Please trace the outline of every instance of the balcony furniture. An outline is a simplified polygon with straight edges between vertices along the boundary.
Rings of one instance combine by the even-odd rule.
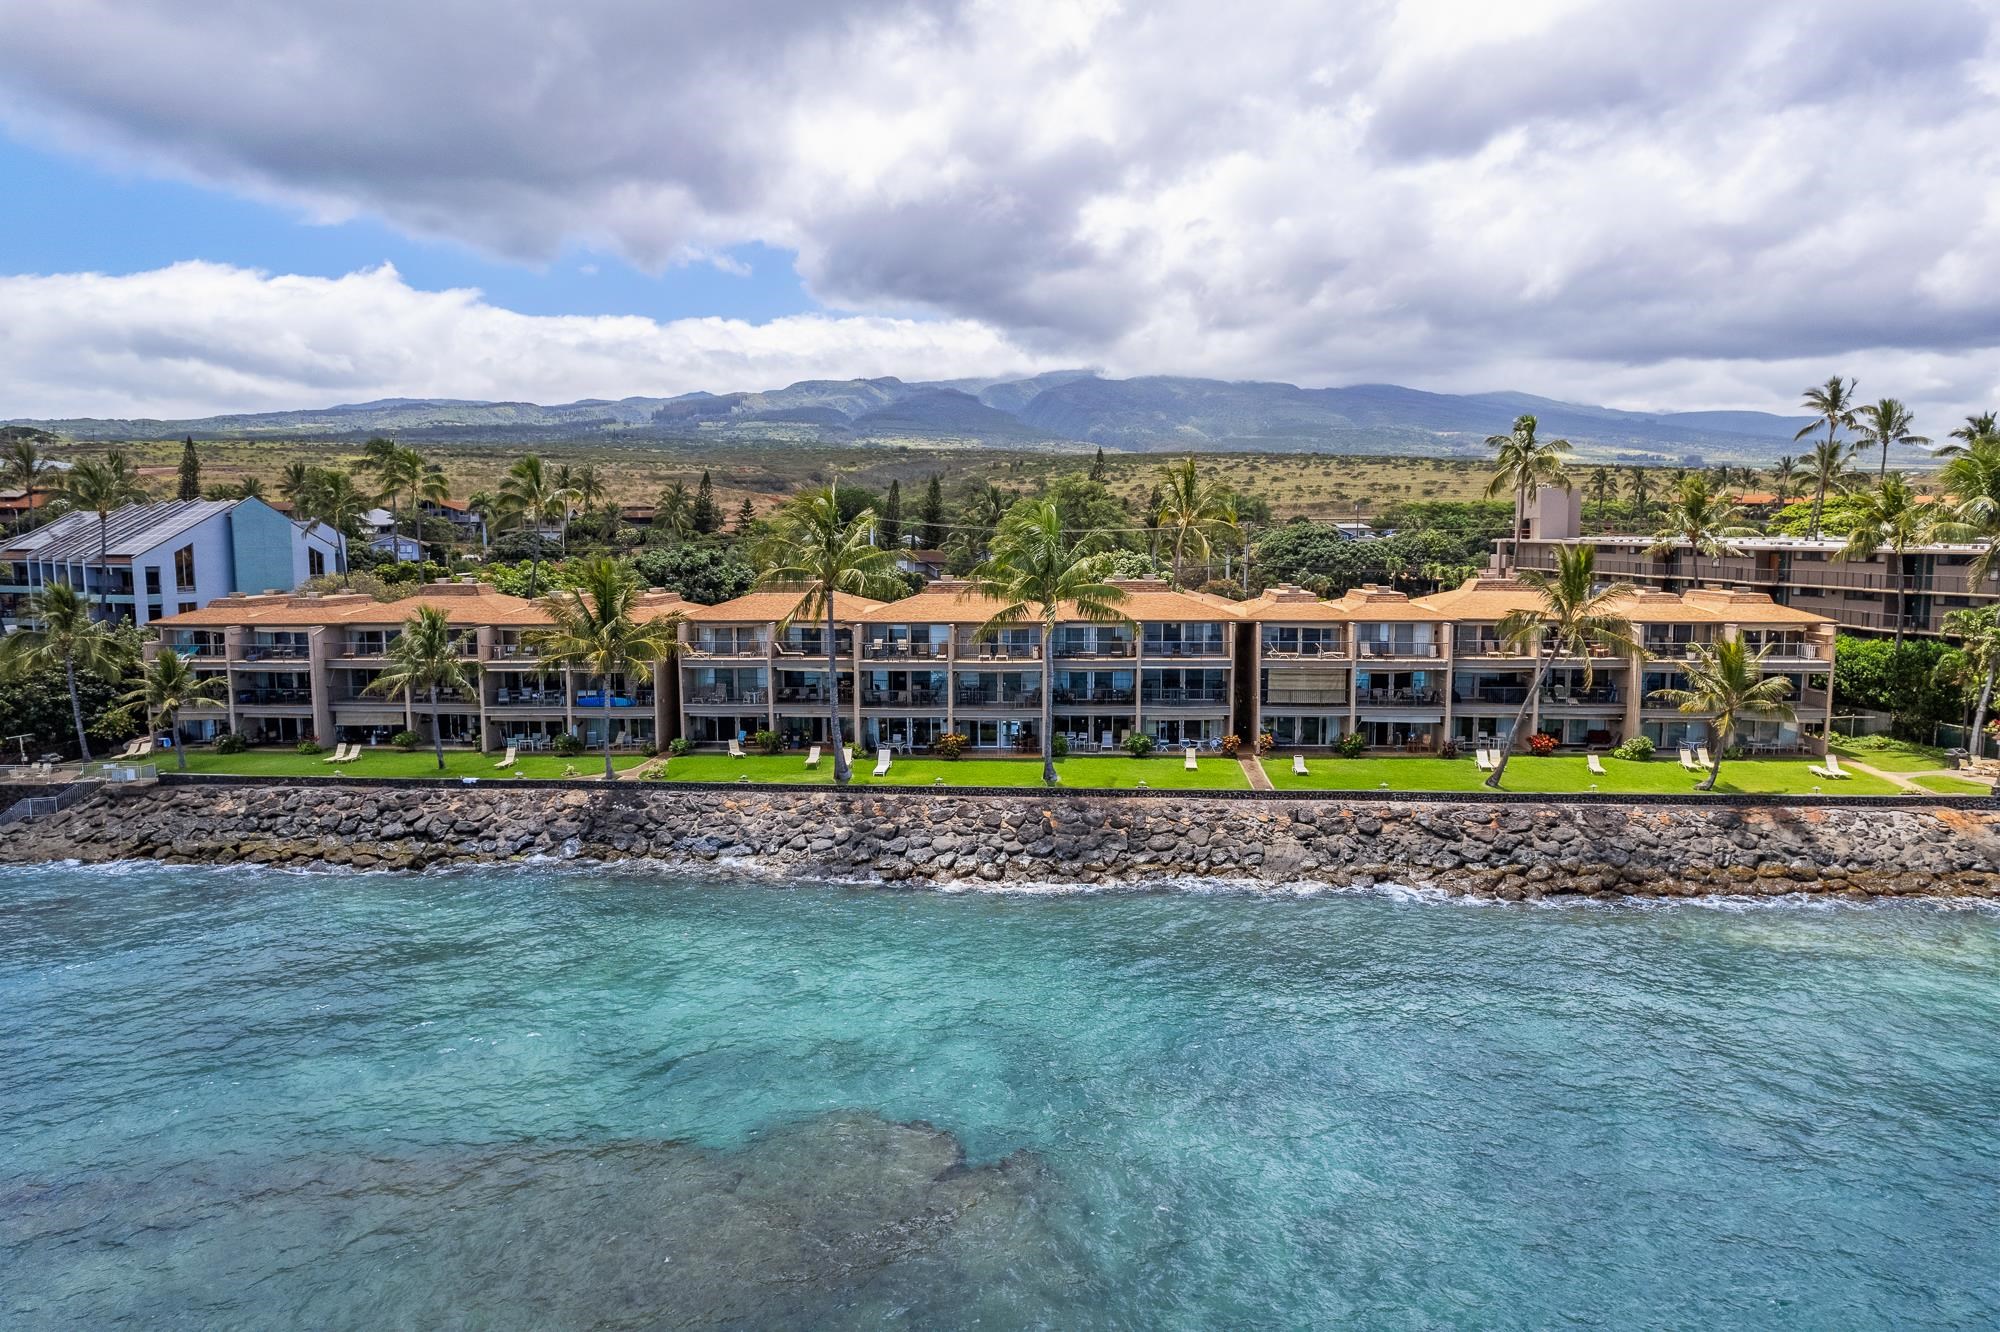
[[[887,747],[880,747],[878,751],[878,758],[873,773],[874,777],[879,778],[887,776],[892,766],[892,750]]]
[[[494,765],[496,769],[506,769],[515,766],[518,755],[518,745],[509,743],[506,748],[503,758]]]

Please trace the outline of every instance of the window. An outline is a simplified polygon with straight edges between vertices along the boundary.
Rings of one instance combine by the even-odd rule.
[[[308,569],[310,577],[319,577],[324,575],[326,571],[326,563],[324,554],[321,550],[314,548],[308,548]]]
[[[173,557],[177,590],[192,591],[195,587],[195,571],[193,546],[189,545],[176,550]]]
[[[161,594],[161,573],[158,566],[148,566],[145,570],[145,587],[148,597],[158,598]]]
[[[178,613],[188,613],[198,609],[197,602],[185,601],[178,603]]]

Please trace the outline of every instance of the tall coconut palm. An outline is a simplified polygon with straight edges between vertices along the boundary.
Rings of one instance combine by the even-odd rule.
[[[467,648],[453,628],[444,609],[424,604],[403,623],[400,635],[384,651],[388,664],[364,692],[387,696],[422,693],[427,697],[438,771],[445,769],[438,694],[441,689],[468,689],[477,678],[478,666],[466,660]]]
[[[150,499],[149,491],[124,453],[114,450],[104,458],[87,460],[74,466],[62,480],[58,488],[61,497],[76,509],[94,512],[98,520],[100,585],[96,599],[101,609],[105,603],[110,579],[108,556],[108,520],[110,513],[126,505]]]
[[[1590,489],[1597,506],[1598,514],[1598,523],[1601,528],[1605,526],[1607,508],[1610,501],[1617,497],[1618,483],[1614,469],[1601,465],[1593,469],[1590,475]]]
[[[427,502],[440,510],[450,498],[450,483],[442,467],[435,463],[426,463],[415,484],[413,495],[417,502],[413,535],[421,543],[423,535],[423,504]],[[448,533],[445,552],[445,565],[449,568],[455,556],[456,526],[446,519],[445,524]]]
[[[293,505],[296,514],[302,507],[305,498],[317,483],[320,473],[319,469],[304,461],[295,461],[285,465],[281,470],[277,488],[281,498]]]
[[[1930,438],[1913,433],[1913,412],[1898,400],[1890,398],[1860,407],[1855,412],[1856,429],[1860,437],[1859,448],[1880,447],[1881,458],[1878,468],[1878,486],[1886,479],[1888,454],[1892,444],[1921,446],[1931,444]]]
[[[302,492],[294,516],[307,519],[309,532],[320,525],[325,525],[341,538],[336,548],[337,571],[344,587],[349,584],[348,541],[359,533],[361,521],[373,504],[371,497],[356,485],[351,475],[343,471],[325,469],[316,471],[308,488]]]
[[[501,517],[502,507],[499,498],[490,491],[478,491],[467,499],[467,511],[479,518],[481,547],[482,551],[486,550],[492,530]]]
[[[1191,553],[1197,558],[1206,560],[1211,551],[1211,537],[1228,522],[1227,494],[1219,482],[1201,476],[1192,456],[1160,468],[1161,489],[1160,527],[1170,536],[1172,553],[1172,584],[1180,586],[1186,557]]]
[[[1894,651],[1900,654],[1905,631],[1905,556],[1908,549],[1930,540],[1939,521],[1935,505],[1923,503],[1901,473],[1890,473],[1874,488],[1857,492],[1851,497],[1858,519],[1839,555],[1842,560],[1873,560],[1878,554],[1886,556],[1890,565],[1896,608]]]
[[[1531,415],[1518,416],[1509,434],[1488,437],[1485,444],[1497,450],[1495,473],[1486,491],[1489,498],[1511,495],[1514,507],[1508,566],[1518,567],[1519,546],[1526,520],[1527,507],[1543,486],[1567,486],[1571,444],[1563,439],[1545,441],[1537,439],[1537,419]]]
[[[1065,535],[1059,510],[1053,501],[1024,499],[1011,508],[996,531],[988,559],[972,572],[968,595],[983,595],[1002,603],[977,632],[988,638],[1007,626],[1032,622],[1039,626],[1042,670],[1040,737],[1045,783],[1056,783],[1053,722],[1053,633],[1059,619],[1131,624],[1116,607],[1126,600],[1126,593],[1108,581],[1114,558],[1105,549],[1108,539],[1101,531],[1084,532],[1072,540]]]
[[[1949,437],[1958,442],[1941,447],[1936,452],[1938,456],[1953,456],[1963,452],[1965,448],[1982,439],[2000,439],[2000,420],[1993,411],[1966,415],[1963,424],[1949,432]]]
[[[48,437],[45,432],[26,429],[5,431],[4,447],[0,447],[0,476],[10,488],[17,488],[22,492],[23,508],[15,526],[20,527],[33,517],[34,499],[40,488],[39,482],[55,469],[53,463],[42,451],[41,442]]]
[[[631,686],[652,680],[657,664],[678,655],[678,611],[641,621],[633,613],[645,584],[628,565],[607,556],[598,556],[574,574],[570,588],[553,591],[538,603],[550,619],[550,626],[527,634],[548,663],[564,665],[600,682],[604,725],[602,741],[605,779],[614,779],[612,739],[615,677],[623,675]]]
[[[1642,525],[1650,514],[1652,484],[1649,470],[1639,465],[1626,468],[1629,479],[1627,488],[1634,512],[1634,520]]]
[[[1683,714],[1706,716],[1710,734],[1710,768],[1696,790],[1714,791],[1725,751],[1731,746],[1740,718],[1795,721],[1796,712],[1788,700],[1791,682],[1783,676],[1764,676],[1762,666],[1768,647],[1753,655],[1741,638],[1723,638],[1711,643],[1691,643],[1691,657],[1678,666],[1688,679],[1688,687],[1653,690],[1649,697],[1678,708]]]
[[[531,599],[538,594],[543,527],[551,519],[566,514],[571,492],[558,484],[537,455],[530,454],[518,459],[503,477],[499,490],[500,501],[516,528],[531,533],[534,539],[528,592]]]
[[[191,659],[164,647],[142,670],[133,687],[118,700],[124,707],[142,707],[146,715],[149,734],[156,734],[162,726],[172,738],[178,770],[187,771],[186,749],[177,732],[177,720],[183,711],[190,708],[221,708],[228,681],[223,675],[199,676],[190,663]]]
[[[763,550],[765,569],[759,580],[759,587],[798,593],[799,600],[781,622],[781,631],[798,619],[824,618],[828,708],[828,737],[834,754],[836,783],[845,785],[851,778],[851,768],[842,732],[835,605],[837,596],[887,599],[900,593],[903,585],[896,570],[896,553],[874,545],[875,515],[865,508],[850,521],[843,522],[834,486],[805,491],[771,516],[771,529]]]
[[[1837,439],[1816,442],[1806,460],[1805,479],[1813,487],[1813,501],[1809,522],[1809,537],[1816,540],[1820,536],[1825,503],[1829,492],[1843,489],[1850,475],[1851,446]]]
[[[1537,593],[1538,605],[1508,613],[1496,626],[1496,634],[1514,652],[1540,651],[1531,684],[1515,716],[1498,764],[1484,784],[1498,790],[1511,754],[1522,738],[1528,716],[1558,656],[1582,659],[1586,687],[1592,678],[1590,649],[1596,645],[1636,653],[1630,623],[1621,612],[1622,601],[1632,593],[1631,584],[1622,582],[1598,588],[1594,566],[1595,548],[1585,545],[1556,547],[1557,566],[1554,571],[1524,570],[1516,576]]]
[[[1939,523],[1936,535],[1945,540],[1977,541],[1984,547],[1967,571],[1971,579],[1982,582],[2000,573],[2000,436],[1980,436],[1946,462],[1939,479],[1954,500],[1950,518]]]
[[[1858,402],[1855,395],[1858,381],[1836,375],[1830,378],[1825,385],[1809,388],[1804,392],[1802,405],[1813,413],[1814,419],[1795,434],[1795,440],[1802,440],[1818,431],[1823,425],[1826,430],[1826,442],[1829,446],[1839,443],[1839,431],[1856,429],[1855,414]],[[1844,459],[1852,451],[1843,445],[1841,455]]]
[[[1801,477],[1803,470],[1799,459],[1790,455],[1780,457],[1771,471],[1771,478],[1777,500],[1780,505],[1789,500]]]
[[[75,589],[64,583],[49,583],[26,601],[20,625],[14,632],[0,636],[0,673],[10,676],[60,667],[64,674],[80,756],[87,761],[92,757],[85,729],[79,686],[81,676],[111,679],[121,674],[131,658],[126,644],[111,627],[91,617],[88,604]]]
[[[1996,681],[2000,676],[2000,607],[1988,606],[1947,612],[1941,619],[1943,633],[1960,639],[1960,647],[1981,684],[1971,716],[1968,748],[1975,759],[1983,755],[1986,719],[1992,703]]]
[[[1683,543],[1692,549],[1692,583],[1699,585],[1702,556],[1714,557],[1741,555],[1740,548],[1731,543],[1733,538],[1755,535],[1755,530],[1740,522],[1740,509],[1730,496],[1713,491],[1707,477],[1697,471],[1686,475],[1663,516],[1662,527],[1655,532],[1655,544],[1646,551],[1651,557],[1671,556]]]

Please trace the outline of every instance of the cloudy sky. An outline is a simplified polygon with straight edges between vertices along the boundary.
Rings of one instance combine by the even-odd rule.
[[[243,0],[0,0],[0,416],[179,415],[421,395],[542,400],[766,387],[811,376],[959,377],[1091,364],[1112,374],[1181,373],[1326,384],[1387,381],[1459,392],[1509,388],[1635,408],[1795,407],[1800,387],[1837,372],[1859,376],[1864,396],[1903,396],[1940,435],[1958,414],[2000,402],[2000,0],[1743,0],[1285,3],[831,3],[820,0],[348,0],[329,6]]]

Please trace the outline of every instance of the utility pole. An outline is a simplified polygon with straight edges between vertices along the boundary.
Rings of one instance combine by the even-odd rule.
[[[1243,546],[1242,551],[1241,585],[1243,594],[1247,598],[1250,592],[1250,553],[1251,537],[1249,529],[1245,527],[1242,531]]]

